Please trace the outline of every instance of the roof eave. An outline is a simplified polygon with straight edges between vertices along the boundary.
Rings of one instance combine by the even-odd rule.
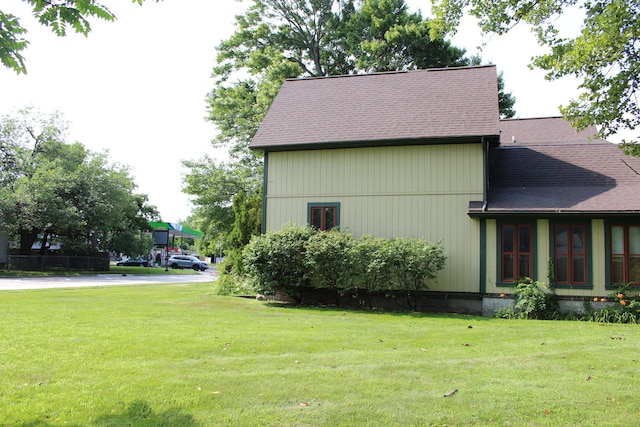
[[[249,145],[249,148],[256,151],[272,152],[281,151],[296,151],[345,148],[363,148],[393,146],[427,145],[448,144],[465,144],[480,143],[484,140],[493,145],[499,145],[499,134],[490,135],[455,136],[439,137],[417,138],[387,139],[359,141],[307,142],[309,143],[279,144]]]
[[[476,208],[468,208],[468,216],[480,218],[495,218],[509,216],[526,216],[530,217],[534,216],[543,218],[557,216],[566,216],[570,215],[581,216],[600,217],[598,218],[619,216],[640,215],[640,210],[580,210],[558,209],[504,209],[496,210]]]

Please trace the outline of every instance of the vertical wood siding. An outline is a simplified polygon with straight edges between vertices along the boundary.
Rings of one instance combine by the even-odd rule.
[[[448,255],[447,265],[430,289],[457,292],[479,292],[479,221],[469,218],[467,214],[469,201],[483,200],[482,148],[480,144],[450,145],[405,146],[270,153],[267,183],[267,230],[277,230],[287,223],[307,224],[307,204],[313,202],[340,202],[340,227],[357,236],[367,234],[382,237],[412,237],[434,242],[443,241]]]

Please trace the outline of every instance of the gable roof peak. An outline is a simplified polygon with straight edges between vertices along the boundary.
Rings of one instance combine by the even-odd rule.
[[[496,68],[496,64],[486,64],[484,65],[461,66],[457,67],[438,67],[421,69],[401,70],[378,71],[366,73],[348,74],[343,74],[320,76],[311,76],[288,78],[284,80],[287,82],[318,80],[332,79],[359,78],[373,76],[379,76],[400,74],[421,73],[430,73],[446,71],[456,71],[472,69],[487,68]]]
[[[496,66],[483,66],[443,68],[285,80],[250,145],[252,149],[272,150],[424,143],[425,141],[466,140],[480,141],[481,137],[490,137],[497,140],[499,133],[499,116]]]

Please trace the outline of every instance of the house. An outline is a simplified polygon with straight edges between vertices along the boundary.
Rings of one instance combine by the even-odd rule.
[[[480,66],[291,80],[285,81],[249,147],[265,152],[263,231],[277,230],[287,223],[310,224],[322,229],[337,226],[356,235],[368,234],[381,237],[414,237],[434,242],[443,241],[448,255],[447,265],[429,289],[449,301],[448,305],[488,314],[505,302],[497,296],[509,292],[514,280],[525,275],[544,282],[555,281],[558,295],[570,302],[609,294],[615,283],[640,282],[640,159],[627,157],[612,143],[593,139],[595,128],[577,132],[560,118],[499,120],[496,66]]]

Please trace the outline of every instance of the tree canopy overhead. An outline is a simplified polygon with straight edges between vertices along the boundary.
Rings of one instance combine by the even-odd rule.
[[[476,18],[483,33],[505,34],[515,25],[521,22],[531,25],[539,44],[548,48],[548,53],[532,58],[532,65],[546,71],[548,79],[553,80],[566,76],[575,76],[580,82],[580,93],[561,109],[562,114],[579,130],[593,124],[599,126],[599,136],[605,138],[623,130],[635,130],[640,124],[640,35],[640,3],[634,0],[596,0],[592,1],[560,0],[547,0],[516,2],[509,0],[431,0],[436,17],[431,28],[433,38],[455,31],[465,11]],[[557,23],[559,17],[565,13],[575,13],[576,9],[585,15],[579,36],[564,37]],[[639,145],[628,142],[626,146],[628,152],[640,155]]]
[[[23,0],[31,6],[35,18],[43,25],[51,28],[52,32],[58,36],[66,36],[69,29],[86,36],[92,31],[89,19],[95,18],[113,22],[116,17],[106,6],[95,0]],[[12,69],[18,74],[27,72],[23,52],[30,42],[24,37],[28,30],[22,26],[18,17],[0,10],[0,60],[5,67]],[[144,0],[130,0],[134,3],[143,4]]]

